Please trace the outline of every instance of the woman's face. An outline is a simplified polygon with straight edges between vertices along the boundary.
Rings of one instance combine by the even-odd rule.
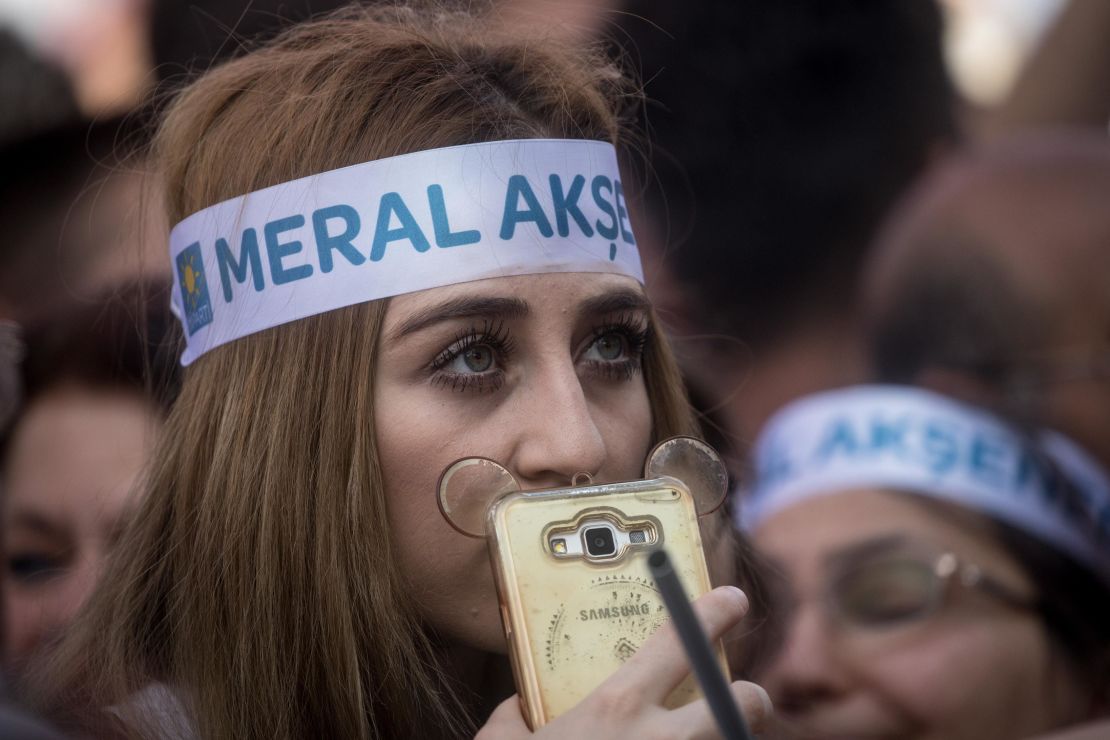
[[[518,276],[465,283],[396,297],[389,304],[381,337],[375,389],[375,429],[383,470],[392,536],[402,573],[426,622],[453,642],[488,650],[505,651],[486,542],[459,535],[442,517],[435,501],[439,473],[460,457],[483,456],[507,466],[525,490],[567,485],[575,472],[588,471],[598,483],[638,478],[652,439],[652,414],[641,369],[641,354],[649,332],[648,304],[638,283],[626,277],[591,272]]]
[[[17,422],[4,471],[3,510],[5,657],[7,664],[24,664],[47,639],[57,634],[68,624],[92,590],[123,525],[130,492],[143,465],[159,420],[150,404],[134,394],[64,386],[38,397]]]
[[[948,517],[901,494],[863,490],[806,500],[775,515],[757,529],[753,541],[783,578],[786,608],[769,617],[785,620],[785,642],[760,680],[772,697],[781,729],[779,737],[961,739],[983,740],[1024,737],[1060,723],[1060,699],[1071,683],[1055,660],[1037,615],[980,589],[948,583],[934,611],[912,612],[914,599],[907,595],[909,573],[932,573],[893,564],[920,561],[935,563],[943,553],[953,553],[962,563],[975,565],[1013,596],[1025,602],[1033,597],[1033,586],[1018,566],[980,525]],[[870,573],[849,587],[844,573]],[[869,624],[859,614],[877,615]]]

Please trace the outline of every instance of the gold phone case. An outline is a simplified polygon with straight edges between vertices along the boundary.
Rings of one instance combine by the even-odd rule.
[[[647,567],[647,557],[653,548],[664,545],[691,600],[711,589],[695,509],[689,490],[678,480],[665,477],[654,480],[507,494],[489,510],[489,542],[511,661],[526,720],[534,730],[574,706],[618,668],[669,616]],[[583,531],[608,522],[618,531],[614,545],[618,552],[611,558],[591,558]],[[691,675],[668,697],[667,707],[679,706],[701,696]],[[728,674],[723,649],[717,646],[721,666]],[[633,543],[631,532],[643,532],[643,543]]]

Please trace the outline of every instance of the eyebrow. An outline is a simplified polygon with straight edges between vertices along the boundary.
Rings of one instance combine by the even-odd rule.
[[[629,289],[619,289],[586,300],[578,307],[578,316],[600,315],[625,311],[641,311],[646,312],[651,308],[651,303],[642,293]]]
[[[530,310],[526,302],[517,298],[493,297],[463,297],[450,300],[418,311],[404,321],[390,336],[394,341],[440,322],[454,319],[481,316],[507,318],[520,318],[526,316]]]
[[[64,536],[64,528],[47,518],[35,512],[25,510],[16,512],[11,516],[9,527],[14,528],[21,528],[42,535],[54,537]]]
[[[902,534],[892,534],[871,539],[855,545],[850,546],[831,555],[827,559],[828,563],[836,566],[843,567],[852,565],[876,555],[899,549],[908,542],[908,538]]]
[[[514,319],[525,317],[531,312],[528,303],[516,297],[458,297],[417,311],[391,333],[391,340],[395,341],[440,322],[455,319],[481,316]],[[577,309],[578,316],[599,315],[624,311],[649,311],[651,303],[642,293],[629,289],[619,289],[584,300]]]

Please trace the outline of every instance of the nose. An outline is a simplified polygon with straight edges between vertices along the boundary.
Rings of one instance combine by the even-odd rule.
[[[825,615],[817,604],[800,605],[789,621],[784,641],[761,680],[762,685],[767,689],[778,712],[785,716],[805,714],[824,703],[833,702],[847,693],[849,686],[848,674],[841,652],[835,642]]]
[[[520,405],[515,416],[521,424],[513,457],[515,472],[524,488],[541,488],[567,485],[575,474],[583,471],[595,476],[602,470],[607,454],[605,439],[595,417],[598,412],[591,404],[572,363],[550,365],[518,394],[517,401]]]

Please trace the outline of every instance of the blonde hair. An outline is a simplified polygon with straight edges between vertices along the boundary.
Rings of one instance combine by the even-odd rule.
[[[387,533],[386,507],[374,434],[373,373],[386,300],[325,313],[250,336],[208,353],[190,367],[146,483],[145,498],[97,593],[56,656],[45,703],[87,728],[105,719],[102,707],[121,704],[153,682],[168,685],[182,700],[195,729],[204,738],[400,737],[461,736],[474,729],[399,578]],[[467,15],[389,8],[353,11],[295,28],[274,43],[211,72],[183,92],[166,114],[153,149],[165,187],[169,222],[229,197],[326,170],[412,151],[496,139],[530,137],[620,139],[619,105],[628,88],[614,67],[590,52],[500,35]],[[657,439],[695,429],[670,349],[657,331],[645,352],[644,369]],[[131,734],[158,735],[158,717],[133,717],[124,723]]]

